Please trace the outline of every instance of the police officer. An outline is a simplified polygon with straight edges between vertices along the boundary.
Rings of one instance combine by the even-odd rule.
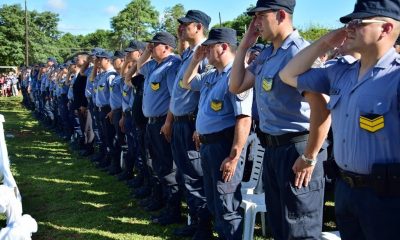
[[[111,119],[114,129],[115,133],[112,151],[112,156],[113,160],[109,170],[109,175],[115,175],[121,172],[120,162],[121,148],[125,141],[124,142],[125,135],[121,132],[121,128],[119,126],[119,122],[122,116],[122,87],[123,81],[121,74],[122,66],[124,61],[125,53],[121,51],[115,51],[113,58],[113,64],[114,68],[117,73],[113,79],[110,83],[109,87],[110,95],[110,103],[111,111],[109,114],[109,118]]]
[[[241,199],[240,185],[243,173],[243,163],[245,151],[242,151],[250,130],[251,118],[252,91],[250,90],[241,95],[229,94],[229,79],[237,45],[236,31],[229,28],[215,28],[210,31],[208,38],[196,52],[184,76],[183,86],[189,88],[193,91],[200,91],[199,109],[196,121],[196,129],[200,136],[201,146],[200,151],[202,159],[202,167],[204,175],[204,186],[208,208],[214,215],[217,232],[222,239],[242,239],[242,217],[239,211]],[[197,71],[201,61],[205,58],[216,68],[200,75]]]
[[[200,154],[197,150],[192,138],[195,128],[195,121],[199,96],[199,92],[191,91],[183,87],[182,81],[185,71],[192,59],[193,55],[196,50],[205,40],[211,18],[206,14],[198,10],[189,10],[184,17],[178,19],[179,24],[178,31],[180,34],[180,41],[187,41],[190,45],[182,52],[182,62],[174,82],[171,99],[170,110],[174,116],[174,120],[171,145],[173,157],[178,169],[179,176],[183,181],[182,185],[185,190],[187,203],[192,224],[181,229],[177,229],[174,233],[180,236],[188,236],[197,235],[192,239],[209,239],[212,232],[210,222],[210,214],[207,207],[204,191],[203,174],[201,163]],[[207,62],[205,58],[201,63],[199,69],[199,73],[205,72]]]
[[[400,213],[400,189],[398,183],[400,172],[400,153],[398,149],[400,139],[396,137],[400,134],[399,108],[400,84],[399,78],[400,68],[400,57],[393,47],[400,30],[400,1],[388,0],[363,0],[356,3],[353,13],[340,18],[341,23],[346,23],[346,27],[331,32],[319,39],[293,59],[280,73],[282,80],[302,91],[315,91],[331,95],[327,107],[331,110],[334,142],[334,156],[339,169],[335,193],[335,209],[337,222],[342,239],[398,239],[398,217]],[[352,63],[346,62],[339,62],[325,68],[315,69],[309,69],[318,55],[340,45],[344,41],[349,49],[361,53],[361,59]]]
[[[99,67],[103,72],[98,76],[98,80],[94,84],[94,88],[98,90],[95,95],[96,100],[95,103],[99,110],[99,119],[102,133],[104,136],[104,141],[107,152],[106,156],[98,166],[98,167],[102,168],[107,171],[111,163],[112,155],[113,141],[115,134],[115,130],[112,124],[111,114],[110,99],[110,85],[113,80],[117,74],[112,64],[113,53],[103,50],[98,52],[96,56],[96,60]]]
[[[300,50],[309,44],[301,38],[297,30],[293,29],[292,16],[295,5],[295,0],[259,0],[254,8],[247,13],[254,16],[249,28],[240,44],[232,72],[230,90],[237,93],[255,86],[258,111],[260,120],[261,142],[265,149],[263,164],[263,180],[266,196],[266,202],[272,233],[275,239],[321,239],[324,185],[322,160],[326,160],[326,150],[320,150],[329,129],[329,113],[322,102],[324,98],[321,94],[306,92],[302,95],[296,89],[283,84],[278,75],[280,69]],[[265,48],[249,67],[245,69],[244,60],[247,49],[254,44],[260,35],[264,41],[271,41],[271,45]],[[310,114],[310,104],[316,107],[316,111],[321,111],[323,117],[317,118],[315,114]],[[321,128],[309,129],[309,121],[315,122]]]
[[[169,110],[170,98],[173,85],[176,74],[181,61],[179,57],[175,56],[173,52],[176,47],[176,40],[174,36],[166,32],[158,32],[152,38],[143,54],[139,59],[137,63],[137,70],[145,77],[143,100],[143,110],[144,116],[148,117],[148,122],[146,132],[148,143],[148,147],[152,161],[152,169],[156,173],[155,184],[159,181],[161,184],[163,196],[160,196],[159,191],[154,191],[155,195],[153,199],[154,203],[147,206],[147,210],[154,210],[162,206],[163,202],[167,202],[167,209],[159,216],[154,217],[153,221],[162,224],[167,224],[163,221],[168,219],[168,223],[181,221],[180,202],[180,193],[176,179],[176,167],[173,161],[170,144],[171,137],[173,117]],[[149,60],[150,56],[154,59]]]
[[[126,55],[124,63],[122,68],[121,73],[124,77],[122,89],[122,116],[119,125],[123,133],[125,133],[128,148],[125,162],[126,164],[124,172],[120,175],[118,177],[119,180],[129,180],[133,178],[133,168],[135,167],[138,171],[141,178],[140,183],[138,183],[138,186],[142,185],[143,181],[143,175],[142,171],[145,163],[143,161],[144,158],[141,158],[140,150],[141,146],[135,145],[135,130],[132,112],[135,97],[133,89],[132,81],[132,72],[129,77],[125,75],[132,69],[143,52],[146,45],[142,42],[133,40],[125,50]]]

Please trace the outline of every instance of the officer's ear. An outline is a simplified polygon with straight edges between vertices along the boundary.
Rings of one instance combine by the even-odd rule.
[[[228,44],[227,43],[223,43],[222,42],[221,47],[223,50],[224,51],[226,51],[228,48]]]
[[[202,31],[203,25],[201,23],[197,23],[196,25],[196,29],[199,31]]]
[[[391,35],[393,30],[394,30],[394,26],[393,23],[389,22],[385,22],[387,23],[382,24],[382,29],[381,38],[388,35]]]
[[[289,17],[289,14],[282,9],[278,9],[280,10],[277,10],[276,19],[277,17],[278,22],[282,22],[285,19]]]

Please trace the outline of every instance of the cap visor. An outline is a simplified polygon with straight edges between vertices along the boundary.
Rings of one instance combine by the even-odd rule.
[[[127,48],[123,51],[128,52],[132,52],[138,50],[134,48]]]
[[[256,7],[252,9],[248,11],[247,10],[247,14],[250,16],[254,16],[256,12],[258,12],[270,10],[274,8],[260,7]]]
[[[347,15],[340,18],[340,22],[345,24],[354,19],[363,19],[365,18],[377,16],[377,14],[368,13],[364,12],[354,12],[352,13]]]
[[[181,17],[183,18],[179,18],[177,21],[182,24],[183,23],[189,23],[194,22],[194,20],[186,17]]]
[[[211,39],[209,39],[205,41],[202,43],[203,46],[207,46],[215,44],[217,44],[219,41]]]

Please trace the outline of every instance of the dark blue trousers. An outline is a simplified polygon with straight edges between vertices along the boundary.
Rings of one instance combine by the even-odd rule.
[[[157,177],[161,184],[163,193],[163,198],[167,203],[167,207],[172,211],[174,211],[180,214],[180,210],[181,196],[176,178],[176,166],[173,160],[172,156],[171,147],[169,143],[165,139],[164,135],[160,134],[160,130],[164,123],[164,121],[158,121],[160,122],[151,123],[147,124],[146,135],[147,135],[149,152],[152,160],[151,165],[152,170],[156,173]]]
[[[112,154],[114,161],[114,167],[119,168],[120,160],[121,148],[125,141],[125,136],[121,131],[120,127],[119,126],[119,122],[122,116],[122,110],[120,109],[115,109],[117,110],[112,110],[112,122],[114,129],[114,135],[113,137],[114,139],[112,147]]]
[[[339,178],[336,183],[335,196],[335,210],[338,227],[341,235],[341,239],[346,240],[368,240],[399,239],[399,235],[400,197],[380,197],[370,188],[350,188],[349,185]]]
[[[216,143],[202,144],[200,149],[202,161],[202,167],[204,175],[204,188],[206,196],[208,208],[214,216],[215,222],[215,228],[221,238],[229,240],[237,240],[242,239],[242,234],[243,230],[242,223],[242,215],[240,207],[240,204],[242,200],[241,191],[241,182],[243,175],[245,151],[242,151],[241,158],[238,163],[233,178],[228,182],[224,182],[222,179],[222,172],[220,171],[220,167],[224,159],[229,156],[232,145],[232,139],[227,139]]]
[[[126,169],[127,172],[132,173],[133,171],[135,160],[134,161],[135,154],[134,156],[135,148],[134,129],[132,113],[130,111],[126,111],[124,116],[125,120],[124,124],[125,134],[127,142],[127,146],[128,146],[125,163]]]
[[[307,187],[298,188],[294,186],[294,180],[295,176],[292,170],[293,165],[298,157],[304,152],[307,142],[303,141],[298,143],[284,145],[277,147],[266,147],[263,163],[263,180],[266,197],[266,204],[268,212],[268,217],[273,237],[277,240],[298,239],[320,239],[322,228],[323,205],[324,199],[324,178],[322,161],[325,160],[327,155],[326,150],[321,151],[318,156],[318,161],[314,169],[310,183]]]
[[[186,200],[189,208],[189,214],[193,220],[199,219],[201,223],[207,224],[210,220],[210,214],[208,209],[204,191],[203,172],[201,162],[200,153],[196,150],[195,145],[192,139],[193,132],[195,131],[195,121],[175,121],[173,125],[173,131],[171,144],[173,157],[178,169],[178,173],[182,179],[185,191]]]
[[[106,107],[102,107],[99,113],[99,117],[101,126],[101,130],[103,134],[104,137],[103,142],[104,140],[104,144],[107,149],[107,153],[110,154],[113,147],[113,142],[115,134],[115,130],[114,127],[110,121],[110,119],[106,118],[106,116],[111,110],[112,109],[108,106]]]

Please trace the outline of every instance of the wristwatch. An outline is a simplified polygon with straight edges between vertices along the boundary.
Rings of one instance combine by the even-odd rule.
[[[304,162],[308,165],[310,166],[314,166],[317,162],[317,159],[309,158],[308,158],[303,154],[302,153],[301,157]]]

